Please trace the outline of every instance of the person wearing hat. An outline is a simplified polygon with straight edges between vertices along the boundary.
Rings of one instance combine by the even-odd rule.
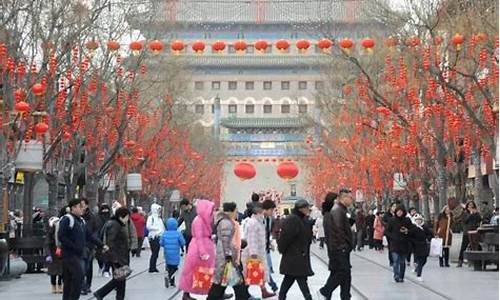
[[[331,299],[333,291],[339,286],[341,287],[341,300],[351,299],[350,289],[351,285],[351,274],[350,253],[353,249],[353,237],[351,231],[351,224],[347,215],[347,208],[352,205],[354,199],[350,190],[346,189],[340,189],[337,200],[330,213],[329,220],[325,220],[325,234],[327,237],[327,241],[329,260],[329,269],[331,272],[324,286],[317,293],[319,299]]]
[[[312,232],[308,222],[307,218],[310,213],[310,206],[309,202],[303,199],[299,199],[295,203],[292,213],[283,221],[280,234],[277,242],[279,252],[282,254],[280,266],[280,273],[285,275],[281,285],[279,293],[279,300],[284,300],[290,287],[297,281],[305,300],[312,300],[307,281],[307,277],[314,275],[311,267],[310,256],[310,246],[312,238]]]
[[[414,223],[415,225],[410,233],[411,235],[411,243],[415,261],[416,265],[415,272],[417,276],[417,281],[423,281],[422,277],[422,273],[423,267],[426,263],[429,255],[430,249],[430,242],[433,236],[433,231],[424,224],[424,220],[423,216],[417,213],[413,217]]]

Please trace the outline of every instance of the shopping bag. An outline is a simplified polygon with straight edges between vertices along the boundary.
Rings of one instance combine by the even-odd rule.
[[[222,275],[221,285],[224,286],[233,286],[239,284],[241,281],[238,270],[236,268],[233,264],[232,262],[227,262],[224,267],[223,276]]]
[[[249,259],[246,265],[247,269],[245,281],[247,285],[257,285],[262,286],[264,283],[265,270],[265,266],[263,262],[261,260],[257,259]]]
[[[431,240],[430,247],[430,251],[429,256],[433,257],[437,257],[442,255],[443,247],[442,242],[443,244],[443,240],[440,238],[434,238],[432,239]]]
[[[199,266],[194,268],[193,273],[193,288],[199,290],[208,292],[211,286],[211,282],[214,271],[214,269],[212,268]]]

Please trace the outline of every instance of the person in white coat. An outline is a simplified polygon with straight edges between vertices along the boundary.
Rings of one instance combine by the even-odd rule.
[[[165,229],[163,221],[160,215],[162,207],[154,202],[151,207],[150,215],[147,220],[146,227],[148,231],[148,240],[150,245],[151,251],[151,255],[149,265],[149,273],[156,273],[160,271],[156,268],[157,260],[160,248],[160,239]]]

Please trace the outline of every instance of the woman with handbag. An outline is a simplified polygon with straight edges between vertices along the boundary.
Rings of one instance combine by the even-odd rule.
[[[208,200],[199,200],[197,204],[197,215],[193,221],[192,226],[192,238],[184,264],[179,283],[179,289],[184,292],[182,298],[184,300],[191,300],[195,299],[190,296],[190,293],[205,295],[209,293],[210,282],[201,280],[194,280],[195,278],[202,279],[206,277],[211,277],[215,263],[215,246],[211,239],[213,222],[214,208],[214,203]],[[201,276],[204,273],[209,276]]]
[[[435,234],[436,238],[441,238],[443,242],[443,254],[439,257],[439,261],[440,267],[450,267],[449,262],[449,252],[451,247],[452,241],[452,233],[451,228],[453,220],[453,216],[448,206],[446,204],[441,211],[435,224]]]
[[[129,266],[129,246],[127,224],[129,221],[129,215],[130,213],[127,208],[121,207],[115,211],[115,215],[110,219],[106,225],[105,231],[103,239],[103,243],[109,247],[109,250],[105,252],[103,256],[107,263],[111,265],[113,269],[113,279],[94,293],[95,298],[98,300],[102,299],[114,289],[116,289],[116,300],[122,300],[125,298],[126,278],[131,272]]]

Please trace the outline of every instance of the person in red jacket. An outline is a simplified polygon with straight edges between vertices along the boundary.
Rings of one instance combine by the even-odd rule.
[[[134,225],[136,229],[138,242],[138,246],[136,250],[132,250],[132,258],[135,254],[136,257],[140,257],[141,252],[144,239],[144,230],[146,222],[144,217],[142,213],[140,212],[139,211],[137,207],[132,208],[132,213],[130,218],[134,224]]]

